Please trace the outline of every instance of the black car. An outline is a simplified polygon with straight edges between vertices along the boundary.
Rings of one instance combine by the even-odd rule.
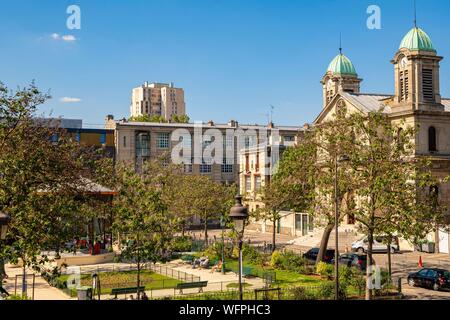
[[[307,259],[315,262],[317,259],[317,257],[319,252],[319,248],[312,248],[303,255],[303,257]],[[335,250],[333,249],[327,249],[324,258],[324,262],[329,263],[331,263],[334,258],[335,252]]]
[[[349,267],[354,267],[362,271],[366,271],[367,267],[367,255],[363,254],[355,253],[344,253],[339,256],[339,264],[342,265]],[[331,262],[334,262],[334,258],[333,261]]]
[[[443,289],[450,289],[450,272],[446,270],[442,269],[434,268],[424,268],[417,272],[409,274],[408,279],[408,284],[411,286],[416,286],[428,288],[432,289],[436,291]]]

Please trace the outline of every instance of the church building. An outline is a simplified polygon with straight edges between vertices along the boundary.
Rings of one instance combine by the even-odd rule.
[[[433,172],[436,177],[443,178],[450,174],[450,99],[442,98],[440,91],[440,62],[444,59],[437,52],[429,36],[420,28],[415,26],[404,37],[391,62],[394,67],[395,85],[394,94],[376,94],[364,93],[360,92],[362,79],[358,75],[355,68],[350,59],[340,52],[331,62],[321,82],[323,86],[323,109],[313,123],[319,124],[332,118],[337,108],[346,107],[349,112],[361,112],[366,113],[383,109],[396,124],[403,120],[406,125],[418,127],[418,133],[415,139],[416,156],[427,156],[432,158]],[[448,226],[439,226],[428,240],[436,242],[436,252],[449,253],[449,237]],[[450,209],[450,182],[437,186],[438,198],[441,204]]]

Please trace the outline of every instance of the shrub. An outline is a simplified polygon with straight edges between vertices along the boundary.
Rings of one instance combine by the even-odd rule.
[[[333,265],[328,264],[324,262],[319,262],[316,267],[316,273],[320,275],[322,278],[331,279],[333,275],[334,271],[333,269]]]
[[[353,268],[352,273],[352,277],[349,283],[349,284],[357,289],[360,296],[364,292],[366,285],[366,280],[363,272],[355,268]]]
[[[223,245],[222,242],[218,242],[214,243],[209,246],[204,250],[203,255],[208,257],[211,260],[218,260],[222,259],[222,249]],[[226,245],[224,249],[225,257],[226,258],[231,258],[232,254],[231,248],[227,246]]]
[[[350,285],[355,273],[354,270],[356,270],[355,268],[351,268],[346,266],[340,266],[339,269],[339,282],[342,284],[346,285]]]
[[[281,268],[283,263],[283,257],[281,253],[282,252],[276,251],[275,250],[272,254],[271,258],[271,262],[270,263],[273,268]]]
[[[242,251],[243,259],[253,264],[262,264],[263,260],[264,260],[263,255],[252,246],[244,243]]]
[[[331,299],[335,297],[335,284],[331,282],[327,282],[320,285],[318,293],[318,299],[322,299],[324,300]],[[339,299],[344,300],[347,298],[347,286],[342,284],[340,284],[339,289]]]
[[[192,249],[193,242],[191,238],[186,236],[182,237],[177,237],[173,240],[172,245],[172,251],[179,252],[190,252]]]
[[[271,258],[271,266],[275,268],[296,272],[304,274],[311,274],[312,272],[308,266],[308,261],[301,256],[289,251],[282,252],[278,251],[274,251]]]
[[[334,284],[332,283],[324,283],[320,285],[318,292],[318,298],[321,299],[329,299],[333,297],[334,293]]]
[[[282,267],[283,269],[291,271],[305,273],[300,271],[305,271],[305,268],[308,264],[306,259],[305,259],[301,256],[289,251],[286,251],[282,253]]]
[[[307,290],[303,287],[296,287],[292,289],[291,288],[292,299],[295,300],[315,300],[316,298],[316,296],[311,292]]]

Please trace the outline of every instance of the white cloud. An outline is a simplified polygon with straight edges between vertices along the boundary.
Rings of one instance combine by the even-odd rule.
[[[57,33],[53,33],[51,36],[52,39],[56,41],[62,40],[63,41],[69,42],[73,42],[77,40],[75,36],[73,35],[61,35]]]
[[[80,102],[83,100],[79,98],[69,97],[64,97],[60,99],[60,102],[65,103],[75,103]]]
[[[63,37],[62,35],[62,40],[72,42],[70,41],[75,41],[77,40],[75,36],[71,35],[64,35]]]

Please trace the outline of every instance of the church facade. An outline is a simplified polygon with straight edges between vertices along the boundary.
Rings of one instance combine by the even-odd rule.
[[[450,175],[450,99],[442,98],[440,92],[440,64],[444,57],[438,55],[429,36],[421,29],[416,26],[406,34],[401,43],[391,62],[394,68],[395,82],[394,94],[379,94],[361,93],[360,88],[361,81],[350,59],[340,52],[330,64],[321,82],[323,86],[323,109],[314,122],[315,126],[333,117],[337,108],[346,107],[349,112],[359,112],[366,113],[377,110],[383,109],[394,123],[402,122],[406,125],[419,128],[415,140],[415,150],[416,156],[426,156],[431,157],[433,164],[433,174],[440,179]],[[433,234],[429,234],[429,240],[436,243],[436,251],[442,253],[449,253],[450,241],[449,237],[448,226],[438,226]],[[450,183],[443,183],[437,187],[439,203],[448,208],[446,215],[450,214]]]

